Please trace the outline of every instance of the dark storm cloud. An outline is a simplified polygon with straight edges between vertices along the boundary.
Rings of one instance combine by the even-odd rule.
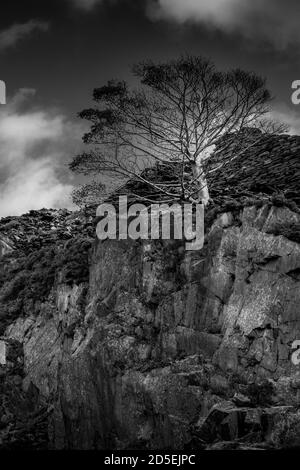
[[[85,10],[91,10],[95,6],[98,4],[102,3],[103,0],[67,0],[75,6],[79,8],[81,8]]]
[[[47,31],[49,27],[48,23],[44,21],[34,20],[30,20],[24,23],[16,23],[5,29],[0,32],[0,52],[6,49],[14,46],[20,41],[31,34],[35,31]]]
[[[291,44],[300,42],[299,16],[300,12],[299,0],[185,0],[148,0],[148,13],[151,18],[155,20],[159,20],[163,19],[173,21],[180,24],[187,23],[198,23],[228,33],[238,32],[247,38],[260,41],[262,40],[266,41],[279,49],[283,49]]]
[[[69,3],[74,5],[74,6],[83,10],[90,11],[96,6],[100,4],[111,2],[116,0],[67,0]]]

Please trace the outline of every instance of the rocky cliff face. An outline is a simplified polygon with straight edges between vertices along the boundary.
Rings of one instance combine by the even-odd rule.
[[[94,241],[91,218],[76,214],[44,211],[2,222],[0,235],[2,249],[0,303],[0,365],[1,409],[0,436],[3,447],[31,446],[35,448],[78,449],[151,449],[234,448],[300,445],[300,372],[291,360],[293,342],[300,338],[300,243],[300,214],[284,206],[278,207],[269,203],[254,205],[219,214],[208,230],[202,251],[186,252],[180,242]],[[51,236],[47,245],[38,245],[45,229]]]

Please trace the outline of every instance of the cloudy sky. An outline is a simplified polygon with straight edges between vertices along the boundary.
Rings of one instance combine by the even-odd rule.
[[[84,131],[84,123],[77,119],[76,113],[92,103],[90,99],[93,88],[101,85],[111,78],[130,79],[130,65],[143,59],[164,60],[186,53],[210,56],[220,68],[241,67],[267,77],[269,87],[275,96],[274,107],[276,115],[290,124],[292,133],[300,133],[300,107],[291,104],[291,82],[300,78],[300,2],[296,0],[43,0],[0,0],[0,79],[6,81],[8,96],[6,105],[0,105],[0,216],[19,214],[31,209],[46,207],[71,207],[69,194],[78,181],[68,172],[67,163],[81,148],[81,136]]]

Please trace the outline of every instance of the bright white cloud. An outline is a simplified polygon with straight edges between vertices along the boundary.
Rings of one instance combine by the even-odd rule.
[[[33,90],[22,89],[14,98],[9,105],[0,107],[0,217],[8,215],[18,215],[32,209],[68,207],[72,208],[70,197],[72,185],[66,176],[64,169],[66,158],[77,151],[83,130],[80,124],[71,123],[59,111],[35,109],[24,111],[22,107],[26,99],[32,98]]]
[[[245,0],[212,0],[208,1],[196,0],[158,0],[150,3],[150,13],[157,18],[169,18],[181,23],[188,21],[198,22],[196,21],[210,22],[221,26],[231,27],[236,21],[237,17],[236,13],[245,2]]]
[[[0,31],[0,52],[6,49],[14,46],[20,41],[35,31],[47,31],[49,28],[49,24],[43,21],[31,20],[25,23],[17,23],[4,30]]]
[[[31,112],[20,115],[15,114],[7,115],[6,119],[0,121],[0,135],[3,141],[9,142],[14,141],[14,145],[17,151],[21,147],[28,148],[34,145],[41,140],[52,139],[61,137],[63,126],[63,120],[62,116],[56,116],[50,117],[43,111],[38,111],[36,112]]]
[[[11,175],[0,188],[0,217],[11,215],[19,215],[27,212],[33,209],[48,208],[71,207],[70,200],[71,185],[64,184],[60,182],[53,167],[53,163],[48,157],[41,160],[31,161],[27,161],[22,169]]]
[[[294,110],[284,103],[279,103],[274,110],[271,117],[278,122],[282,122],[288,125],[289,129],[288,134],[295,135],[300,135],[300,114],[295,105]]]
[[[300,9],[299,0],[290,0],[286,2],[279,0],[176,0],[148,0],[148,14],[154,20],[169,20],[182,24],[187,22],[203,24],[208,27],[218,29],[227,32],[232,32],[236,31],[247,38],[256,39],[254,38],[264,39],[278,48],[285,48],[289,43],[300,42],[299,17]]]

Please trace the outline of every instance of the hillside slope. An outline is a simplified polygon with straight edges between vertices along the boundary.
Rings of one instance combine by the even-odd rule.
[[[258,448],[300,446],[300,369],[291,360],[293,341],[300,339],[300,217],[296,198],[265,198],[266,191],[255,198],[239,199],[238,205],[226,200],[212,207],[203,250],[188,253],[179,241],[100,241],[95,239],[95,228],[92,215],[49,210],[35,211],[21,217],[6,218],[0,221],[1,267],[0,272],[0,448],[111,449],[143,448],[147,449]],[[289,170],[296,154],[292,153],[286,160]],[[241,181],[228,190],[231,198],[235,198],[234,189]],[[272,173],[273,187],[280,183]]]

